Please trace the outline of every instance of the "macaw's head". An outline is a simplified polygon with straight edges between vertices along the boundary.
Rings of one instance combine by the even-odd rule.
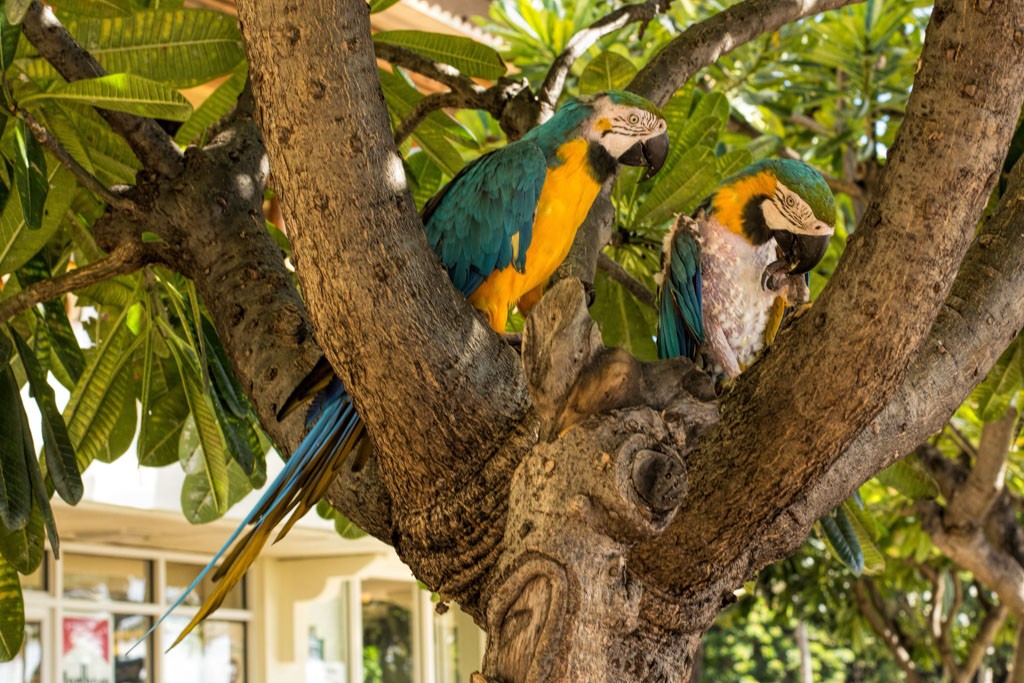
[[[765,159],[749,166],[736,175],[724,181],[712,199],[712,209],[721,215],[719,220],[735,231],[743,233],[756,244],[762,244],[773,237],[783,253],[789,274],[803,274],[809,272],[824,256],[836,222],[835,198],[821,174],[803,162],[787,159]]]
[[[606,91],[580,100],[591,112],[582,125],[582,134],[591,144],[597,154],[605,153],[615,162],[632,166],[645,166],[648,170],[643,179],[648,179],[658,172],[664,164],[668,154],[669,146],[666,121],[661,113],[652,103],[637,95],[623,91]]]

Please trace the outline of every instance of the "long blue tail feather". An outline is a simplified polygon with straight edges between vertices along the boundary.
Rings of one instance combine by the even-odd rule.
[[[317,397],[307,416],[307,424],[311,427],[282,470],[222,546],[184,591],[129,651],[153,633],[176,608],[180,606],[227,555],[219,570],[213,573],[212,580],[217,581],[230,574],[232,579],[221,584],[204,602],[196,616],[177,638],[172,647],[188,634],[205,616],[217,608],[225,595],[234,587],[259,553],[270,533],[291,511],[296,511],[275,540],[279,540],[303,514],[318,501],[327,485],[322,480],[325,476],[332,478],[341,463],[336,461],[340,453],[343,460],[363,435],[362,421],[340,383],[335,378]]]

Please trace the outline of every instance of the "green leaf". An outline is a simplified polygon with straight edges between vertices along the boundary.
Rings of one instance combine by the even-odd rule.
[[[26,226],[31,230],[38,230],[42,225],[43,213],[48,187],[48,176],[46,170],[46,160],[41,146],[32,134],[24,120],[18,119],[15,129],[16,159],[14,166],[14,180],[18,193]]]
[[[370,0],[369,6],[370,6],[370,14],[380,12],[390,7],[398,2],[400,0]]]
[[[325,500],[320,500],[316,506],[316,511],[319,516],[324,519],[333,521],[334,527],[337,534],[343,538],[353,540],[364,537],[368,534],[360,528],[343,514],[334,508]]]
[[[229,78],[219,85],[193,113],[175,135],[175,142],[183,146],[195,140],[200,136],[211,126],[233,110],[248,76],[247,64],[243,61]]]
[[[116,321],[100,345],[96,348],[86,369],[73,391],[64,412],[69,434],[75,448],[79,472],[83,472],[93,460],[110,458],[110,440],[115,431],[124,412],[124,404],[126,400],[134,401],[131,391],[130,362],[135,349],[144,336],[135,336],[128,330],[125,311]]]
[[[5,15],[8,22],[13,25],[20,25],[28,9],[31,4],[31,0],[5,0]]]
[[[856,533],[848,517],[842,507],[838,507],[819,520],[820,529],[824,532],[821,536],[831,553],[857,576],[861,575],[864,569],[864,555]]]
[[[192,113],[192,106],[180,93],[165,84],[128,73],[118,73],[91,79],[82,79],[24,98],[22,104],[43,100],[56,100],[68,103],[74,103],[129,113],[145,117],[179,121],[185,121]]]
[[[580,76],[580,93],[585,94],[591,94],[603,91],[621,89],[630,83],[637,73],[637,69],[629,59],[615,52],[607,50],[591,61]]]
[[[160,320],[160,324],[165,333],[165,339],[178,367],[187,400],[192,414],[191,433],[195,434],[195,448],[186,447],[186,437],[191,438],[188,422],[184,427],[179,448],[179,458],[185,466],[187,475],[193,477],[192,492],[199,490],[203,492],[202,501],[208,497],[217,514],[227,511],[229,488],[227,444],[219,424],[211,397],[207,391],[201,367],[194,348],[187,342],[176,335],[164,321]],[[199,504],[194,495],[188,499],[196,505],[185,509],[186,517],[195,518]],[[184,505],[185,493],[183,489],[182,499]]]
[[[25,626],[24,605],[19,576],[17,571],[12,564],[0,557],[0,662],[10,661],[20,652],[24,638]]]
[[[668,175],[657,181],[638,210],[635,218],[637,222],[657,223],[666,220],[679,213],[689,214],[695,209],[701,200],[714,190],[719,180],[715,167],[715,158],[710,144],[714,143],[717,135],[714,130],[708,130],[697,145],[691,146],[678,161]]]
[[[53,390],[46,381],[46,376],[30,348],[15,330],[9,327],[27,375],[32,393],[40,410],[44,443],[44,454],[47,470],[56,491],[68,504],[76,505],[83,495],[83,483],[76,464],[76,457],[66,426],[58,408]]]
[[[425,153],[421,151],[417,151],[408,156],[405,161],[406,173],[411,185],[414,199],[419,210],[425,203],[440,190],[444,176],[439,166]]]
[[[205,523],[221,517],[230,506],[243,498],[253,489],[249,479],[235,460],[223,460],[223,470],[221,474],[212,477],[209,467],[210,460],[202,445],[202,438],[194,420],[191,416],[187,421],[182,432],[180,457],[186,473],[181,492],[181,504],[184,515],[193,524]]]
[[[847,499],[841,506],[857,539],[863,558],[863,572],[870,575],[881,573],[885,568],[885,558],[876,543],[878,537],[877,524],[870,511]]]
[[[5,12],[0,17],[0,72],[4,72],[9,68],[13,61],[21,34],[21,27],[15,23],[9,22]]]
[[[83,47],[97,59],[106,72],[113,74],[130,73],[178,88],[194,87],[231,72],[245,57],[242,42],[235,16],[209,10],[195,9],[179,9],[171,11],[161,10],[141,11],[125,17],[81,18],[67,22],[67,28]],[[52,66],[38,55],[18,60],[19,65],[31,78],[41,81],[58,78]]]
[[[90,164],[74,157],[87,167],[91,165],[97,178],[106,186],[118,184],[134,184],[136,172],[142,167],[131,149],[124,140],[115,134],[95,110],[79,107],[70,107],[62,110],[68,114],[63,117],[55,117],[50,120],[51,131],[64,145],[70,140],[69,152],[75,157],[74,138],[78,138]],[[74,122],[69,131],[70,120]],[[60,107],[61,103],[52,103]]]
[[[23,441],[23,462],[28,473],[36,508],[40,511],[50,544],[55,557],[59,557],[59,539],[50,503],[51,492],[47,487],[43,478],[31,438],[31,429],[23,406],[19,401],[17,408],[22,424],[22,431],[27,436]]]
[[[935,499],[939,494],[938,485],[928,472],[922,467],[914,456],[909,456],[900,460],[878,473],[875,477],[879,483],[892,488],[901,494],[913,500]]]
[[[652,332],[656,329],[657,314],[654,309],[638,301],[616,281],[612,280],[604,271],[598,269],[595,279],[595,300],[590,313],[598,323],[605,345],[622,347],[641,360],[657,360],[657,351]]]
[[[986,422],[997,420],[1005,414],[1011,400],[1024,386],[1024,337],[1018,337],[1003,353],[989,372],[985,379],[974,391],[971,396],[978,404],[977,414]]]
[[[62,13],[91,17],[130,16],[134,8],[132,0],[59,0],[53,3]]]
[[[74,197],[76,185],[73,175],[62,165],[54,163],[49,165],[49,190],[44,208],[41,228],[37,230],[28,229],[20,202],[8,201],[0,216],[0,275],[16,271],[44,246],[58,229]]]
[[[191,414],[181,381],[167,382],[168,371],[156,353],[156,344],[163,344],[154,325],[150,326],[143,352],[143,364],[142,385],[140,398],[141,410],[137,452],[139,462],[141,466],[162,467],[178,461],[178,446],[182,428]]]
[[[21,574],[28,575],[34,571],[40,566],[44,553],[44,528],[42,515],[37,507],[33,507],[28,524],[21,529],[11,532],[0,527],[0,556],[13,565]]]
[[[23,455],[25,438],[31,439],[31,434],[23,433],[20,413],[21,399],[18,384],[5,356],[0,363],[0,403],[4,408],[0,412],[0,521],[7,530],[11,531],[23,528],[28,522],[31,509],[31,486]],[[0,332],[0,338],[6,343],[6,337]]]
[[[499,54],[492,48],[465,37],[445,34],[413,30],[400,30],[376,33],[373,37],[374,43],[386,43],[407,48],[435,61],[451,65],[467,76],[495,80],[504,75],[507,69]]]

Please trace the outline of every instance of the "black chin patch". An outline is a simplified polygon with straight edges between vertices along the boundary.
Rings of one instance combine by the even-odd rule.
[[[773,235],[765,220],[761,205],[765,200],[769,199],[768,195],[760,194],[749,197],[741,214],[741,219],[744,233],[754,245],[761,245],[767,242]]]

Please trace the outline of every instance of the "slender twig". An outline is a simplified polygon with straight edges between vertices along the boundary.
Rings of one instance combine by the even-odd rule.
[[[431,60],[409,49],[391,44],[374,42],[374,48],[376,56],[394,65],[403,67],[446,85],[453,90],[466,95],[483,92],[485,88],[463,74],[457,69],[449,65]]]
[[[0,301],[0,324],[4,323],[20,313],[40,303],[97,283],[118,275],[135,271],[145,264],[145,252],[140,242],[128,242],[120,245],[106,257],[82,267],[68,271],[58,276],[41,281],[24,289],[7,299]]]
[[[396,146],[401,144],[424,119],[432,113],[438,110],[451,107],[472,108],[471,100],[458,93],[449,91],[441,93],[433,93],[420,100],[409,114],[395,130],[394,137]]]
[[[50,64],[68,81],[104,76],[104,70],[90,53],[81,47],[50,10],[37,0],[32,0],[23,20],[22,29],[27,39]],[[98,112],[109,124],[130,146],[136,156],[145,167],[167,177],[177,176],[183,168],[183,153],[155,120],[120,112],[97,108]]]
[[[640,302],[652,308],[656,308],[655,295],[641,282],[630,274],[627,270],[606,254],[602,252],[598,255],[597,264],[609,277],[618,282]]]
[[[14,107],[14,113],[24,121],[40,144],[55,158],[75,175],[83,185],[110,206],[122,209],[127,209],[134,207],[134,203],[124,197],[115,194],[86,169],[79,164],[55,138],[51,135],[47,129],[30,114],[20,107]]]
[[[574,63],[599,39],[632,23],[639,22],[647,23],[659,13],[665,11],[668,5],[667,0],[647,0],[646,2],[624,6],[600,19],[587,28],[574,35],[552,65],[538,93],[538,97],[542,111],[542,120],[550,116],[562,92],[568,74]]]

